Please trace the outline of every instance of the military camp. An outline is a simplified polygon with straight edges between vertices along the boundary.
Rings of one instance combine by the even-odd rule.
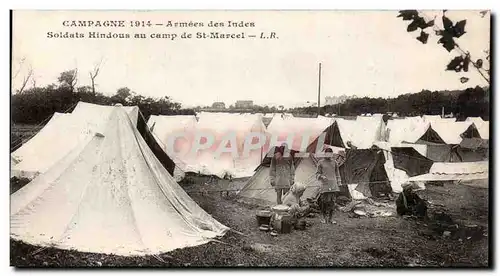
[[[429,11],[206,11],[11,11],[12,50],[10,100],[8,104],[10,127],[8,222],[10,266],[17,268],[232,268],[252,270],[259,268],[492,268],[492,184],[490,171],[494,154],[493,118],[490,81],[490,11]],[[101,22],[103,26],[68,26],[80,35],[76,40],[61,29],[61,22],[79,22],[81,18],[93,19],[80,22]],[[124,37],[118,38],[103,16],[117,19]],[[222,33],[226,39],[211,39],[210,33]],[[42,36],[48,31],[61,34],[59,38]],[[161,28],[168,28],[168,39],[161,39]],[[99,33],[102,38],[88,37],[88,33]]]

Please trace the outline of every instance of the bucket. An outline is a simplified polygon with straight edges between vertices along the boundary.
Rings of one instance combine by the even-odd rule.
[[[286,205],[278,205],[273,207],[272,208],[274,214],[272,218],[272,222],[271,223],[274,229],[276,230],[280,233],[290,233],[292,229],[293,226],[292,217],[289,212],[290,211],[290,207]]]
[[[272,227],[279,233],[284,234],[289,233],[292,231],[293,225],[292,217],[289,215],[278,215],[273,218],[272,223]]]
[[[271,220],[272,214],[270,211],[262,210],[261,211],[257,211],[256,217],[257,219],[258,226],[265,225],[269,225]]]

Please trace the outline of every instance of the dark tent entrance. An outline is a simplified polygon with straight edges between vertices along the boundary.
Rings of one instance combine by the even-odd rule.
[[[362,192],[365,197],[377,197],[393,192],[384,166],[386,160],[381,149],[346,149],[346,161],[343,166],[340,167],[340,171],[343,183],[350,185],[357,184],[355,191]]]
[[[426,157],[431,160],[435,162],[469,162],[484,161],[488,160],[489,151],[487,147],[483,141],[480,141],[476,138],[470,139],[466,138],[460,145],[444,144],[428,143],[421,143],[426,145],[427,149]]]
[[[405,171],[410,177],[424,174],[428,173],[433,164],[432,160],[422,155],[416,150],[412,147],[392,147],[391,150],[393,158],[394,166],[397,170],[398,169]]]
[[[344,144],[337,120],[335,122],[325,129],[322,134],[311,143],[307,148],[307,152],[315,152],[317,148],[318,143],[322,143],[326,145],[328,145],[336,147],[344,148],[348,145]]]
[[[419,144],[435,143],[438,144],[445,144],[444,140],[440,137],[438,133],[429,126],[425,133],[418,139],[416,143]]]
[[[170,174],[172,176],[174,176],[175,164],[173,160],[169,157],[157,142],[150,130],[145,119],[140,110],[139,111],[139,115],[137,121],[137,129],[147,144],[157,158]]]

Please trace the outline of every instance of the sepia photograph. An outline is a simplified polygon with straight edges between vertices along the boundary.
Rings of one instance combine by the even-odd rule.
[[[10,266],[16,268],[241,268],[492,268],[490,177],[490,115],[492,12],[488,10],[79,10],[10,10],[10,194],[9,198]]]

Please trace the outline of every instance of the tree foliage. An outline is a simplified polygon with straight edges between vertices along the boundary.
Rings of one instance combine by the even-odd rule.
[[[435,91],[423,90],[418,93],[401,95],[395,98],[384,99],[382,98],[368,98],[368,97],[349,99],[340,104],[325,106],[321,108],[321,114],[335,114],[343,116],[354,116],[368,113],[373,114],[377,113],[381,114],[392,113],[396,113],[401,116],[441,115],[443,107],[446,114],[453,113],[459,120],[463,120],[467,117],[481,117],[487,121],[489,118],[489,88],[474,87],[463,90],[449,91]],[[317,113],[317,107],[303,107],[289,110],[294,113],[307,114],[313,115]]]
[[[401,17],[405,21],[411,21],[407,28],[407,32],[413,32],[421,29],[420,35],[416,39],[425,45],[429,38],[429,34],[424,30],[430,27],[434,27],[435,35],[439,37],[437,42],[445,49],[449,52],[456,50],[461,54],[456,56],[450,61],[446,67],[446,70],[458,72],[468,72],[469,64],[472,64],[477,70],[480,75],[489,83],[490,75],[490,71],[483,68],[483,60],[479,59],[476,61],[471,60],[471,56],[470,53],[460,48],[456,40],[466,33],[465,28],[467,23],[466,19],[461,20],[454,23],[450,18],[446,16],[446,10],[443,11],[441,17],[443,25],[443,29],[437,28],[433,19],[427,22],[421,14],[421,13],[416,10],[401,10],[397,17]],[[470,78],[461,77],[459,82],[463,83],[467,82]],[[489,52],[485,51],[488,53],[487,60],[489,60]],[[485,17],[484,16],[483,12],[480,13]]]
[[[71,70],[62,72],[58,78],[58,81],[62,87],[69,87],[72,92],[74,91],[78,81],[77,74],[78,76],[78,72],[79,71],[76,69]]]
[[[125,105],[134,105],[139,107],[146,119],[151,115],[195,115],[194,110],[188,109],[182,109],[181,104],[174,102],[167,96],[159,98],[151,97],[146,97],[137,94],[126,87],[121,88],[112,96],[107,96],[99,92],[94,92],[93,87],[89,86],[71,87],[76,84],[73,70],[62,72],[58,80],[60,85],[51,84],[44,87],[34,87],[30,89],[26,89],[23,93],[17,93],[11,96],[11,118],[14,123],[37,124],[42,123],[52,116],[54,112],[71,112],[73,107],[80,101],[103,105],[112,105],[118,103]]]

